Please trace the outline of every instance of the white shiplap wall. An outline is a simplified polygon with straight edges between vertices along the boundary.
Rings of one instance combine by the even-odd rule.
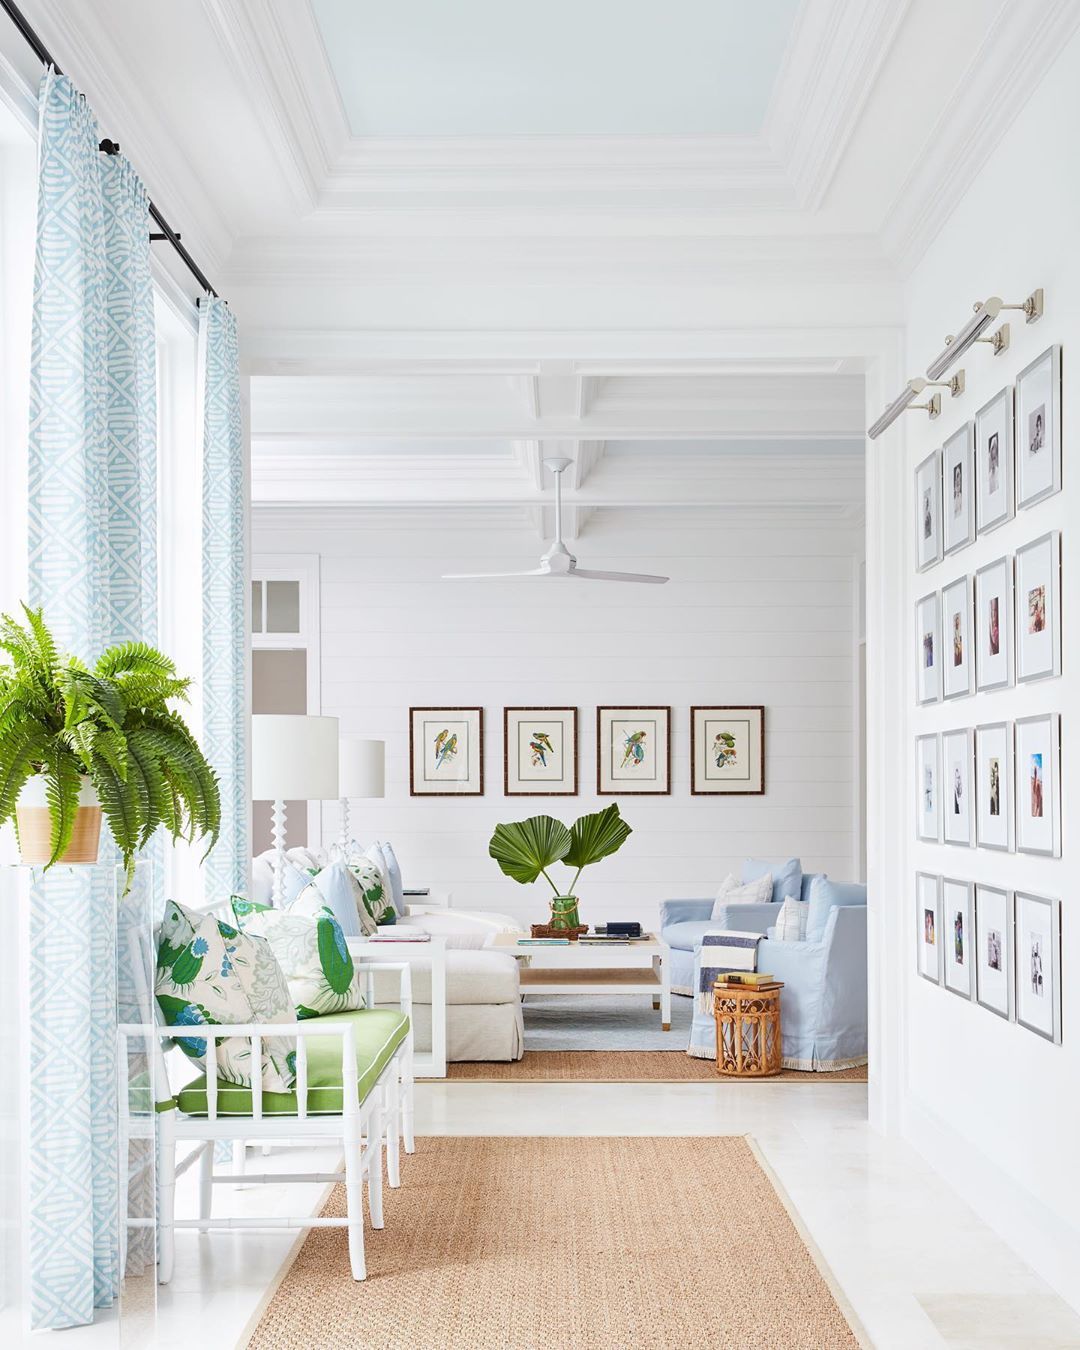
[[[608,802],[595,796],[595,709],[598,704],[671,704],[673,711],[672,796],[620,799],[634,833],[620,853],[585,873],[579,886],[583,918],[591,923],[622,917],[654,923],[661,898],[711,894],[728,870],[737,872],[745,856],[801,855],[805,867],[849,879],[857,866],[855,655],[854,598],[860,537],[854,529],[650,527],[595,521],[576,549],[588,565],[669,573],[666,587],[530,582],[442,582],[440,572],[535,565],[540,542],[522,530],[324,526],[318,529],[263,528],[255,511],[256,557],[270,553],[316,553],[321,556],[322,712],[341,717],[342,733],[384,738],[388,744],[388,795],[384,800],[353,805],[363,833],[393,840],[407,883],[450,889],[456,907],[495,909],[536,921],[546,912],[545,887],[523,888],[503,877],[486,850],[495,823],[544,811],[569,821]],[[767,793],[762,797],[692,798],[689,793],[689,707],[695,703],[766,705]],[[502,708],[531,704],[579,707],[580,795],[576,798],[504,798],[502,791]],[[485,710],[486,794],[479,799],[408,797],[408,707],[482,705]],[[337,808],[325,807],[326,838],[337,833]]]

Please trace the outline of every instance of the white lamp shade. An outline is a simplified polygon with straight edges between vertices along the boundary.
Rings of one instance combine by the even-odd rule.
[[[349,737],[341,739],[339,747],[339,798],[382,798],[385,794],[385,741]]]
[[[338,765],[339,719],[335,717],[274,714],[252,715],[252,800],[330,800],[338,797]]]

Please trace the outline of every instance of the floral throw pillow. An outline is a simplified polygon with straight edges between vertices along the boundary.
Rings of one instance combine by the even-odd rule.
[[[173,1028],[250,1023],[290,1022],[296,1019],[287,981],[268,943],[215,918],[169,901],[159,933],[155,994],[166,1023]],[[265,1091],[288,1092],[295,1083],[295,1044],[292,1038],[270,1035],[262,1041],[261,1081]],[[246,1088],[252,1085],[251,1044],[247,1038],[237,1037],[216,1042],[218,1079]],[[205,1068],[206,1040],[193,1035],[173,1034],[183,1052]]]
[[[391,924],[397,919],[397,912],[394,906],[388,878],[383,868],[359,850],[348,853],[347,867],[358,883],[363,894],[363,904],[370,921],[370,927],[364,927],[365,933],[373,932],[379,924]]]
[[[232,897],[233,912],[244,933],[263,938],[268,942],[287,979],[290,996],[297,1020],[364,1008],[365,1002],[361,973],[356,970],[341,927],[314,887],[310,887],[289,910],[274,909],[236,896]]]

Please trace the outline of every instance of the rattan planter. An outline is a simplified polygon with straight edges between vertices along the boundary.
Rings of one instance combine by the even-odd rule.
[[[531,924],[531,937],[536,938],[564,938],[574,941],[588,932],[588,926],[582,925],[572,928],[557,928],[547,924]]]
[[[26,865],[41,865],[50,861],[51,813],[48,803],[44,778],[36,776],[27,781],[20,794],[16,810],[16,818],[21,862]],[[62,864],[94,864],[98,859],[102,814],[96,792],[88,779],[84,779],[80,793],[80,802],[70,843],[66,851],[57,861]]]
[[[739,1077],[763,1077],[778,1074],[781,1070],[781,1029],[780,986],[769,989],[759,989],[729,985],[718,979],[714,985],[714,1011],[717,1033],[717,1070],[721,1075]]]

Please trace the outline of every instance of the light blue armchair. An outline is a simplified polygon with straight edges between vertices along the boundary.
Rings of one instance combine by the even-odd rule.
[[[743,904],[726,906],[722,917],[712,919],[712,900],[677,900],[662,904],[661,933],[671,949],[673,987],[688,993],[696,990],[696,957],[704,931],[726,928],[765,933],[758,947],[757,968],[776,976],[785,986],[781,994],[783,1061],[786,1068],[833,1070],[867,1062],[867,969],[866,886],[833,882],[819,874],[804,876],[801,897],[810,902],[806,941],[777,941],[772,929],[780,904]],[[695,1018],[695,1037],[702,1038]],[[694,1047],[701,1054],[703,1044]]]
[[[774,878],[774,903],[733,903],[723,906],[717,917],[712,919],[714,901],[703,899],[675,899],[661,902],[660,935],[670,948],[672,992],[687,994],[694,992],[694,951],[704,932],[717,929],[727,929],[765,933],[777,921],[785,896],[795,895],[804,900],[809,900],[811,884],[817,874],[802,875],[800,859],[792,858],[782,862],[749,859],[742,868],[742,882],[750,882],[770,871]]]

